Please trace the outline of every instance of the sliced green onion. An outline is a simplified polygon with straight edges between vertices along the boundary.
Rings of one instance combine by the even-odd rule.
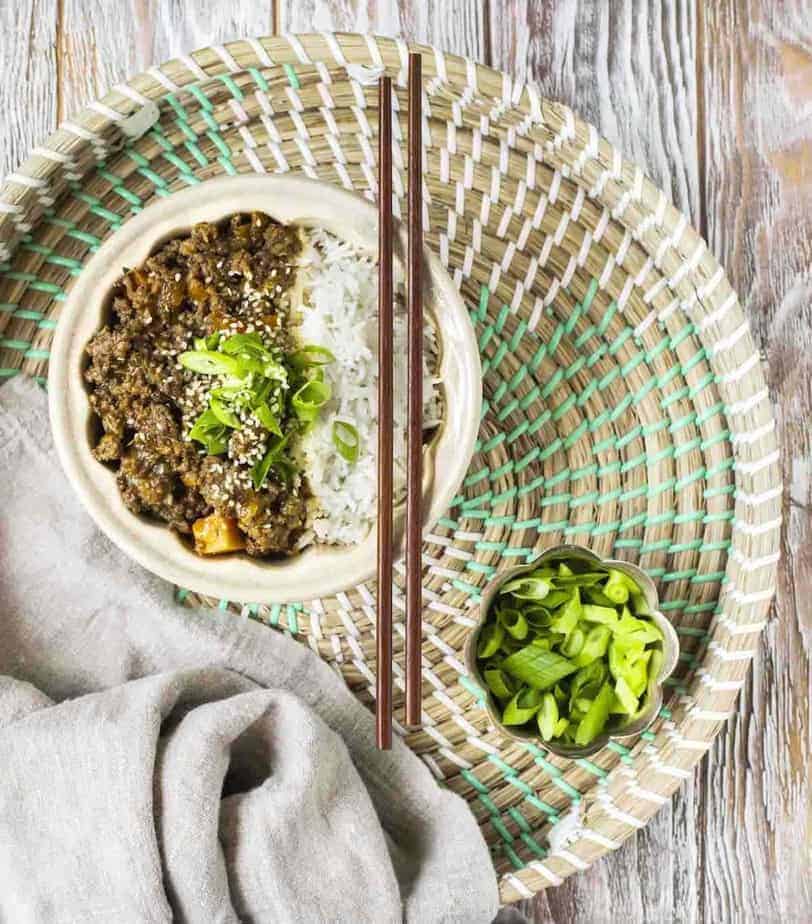
[[[273,358],[272,354],[265,346],[259,334],[253,332],[249,333],[235,334],[226,339],[220,344],[219,349],[226,354],[243,356],[265,361]]]
[[[625,574],[619,571],[610,569],[608,581],[604,585],[603,593],[616,604],[623,604],[627,602],[629,598],[630,591],[638,591],[637,586],[630,581]]]
[[[334,354],[328,349],[324,347],[312,344],[307,344],[299,350],[292,354],[289,358],[290,365],[295,369],[302,370],[309,367],[326,365],[336,360]]]
[[[282,437],[274,437],[269,441],[268,448],[263,458],[256,463],[252,469],[251,474],[254,487],[257,491],[262,486],[272,466],[279,461],[290,437],[290,435]]]
[[[282,383],[286,388],[288,381],[288,375],[287,371],[282,363],[273,359],[267,359],[262,363],[261,372],[265,377],[274,381]]]
[[[562,607],[556,611],[555,616],[550,623],[550,627],[551,631],[568,635],[577,625],[582,616],[582,608],[580,600],[580,589],[576,587],[570,600]]]
[[[477,656],[481,659],[486,659],[492,657],[500,649],[504,636],[504,628],[498,623],[491,623],[484,626],[479,637],[477,649]]]
[[[201,443],[209,455],[218,455],[224,453],[228,444],[228,434],[227,429],[209,408],[199,416],[189,433],[189,439]]]
[[[623,571],[588,564],[580,559],[559,559],[506,582],[492,603],[479,637],[477,655],[488,689],[499,704],[502,724],[522,727],[545,742],[557,742],[567,747],[586,747],[603,733],[618,733],[649,709],[661,678],[664,639],[661,629],[650,617],[648,602],[639,586]]]
[[[238,429],[242,426],[239,419],[234,413],[220,397],[211,396],[210,401],[210,408],[215,417],[224,425],[233,429]]]
[[[522,725],[531,719],[540,708],[542,697],[538,690],[526,687],[522,687],[510,701],[505,708],[502,721],[506,725]]]
[[[274,434],[281,437],[283,434],[280,424],[277,418],[270,409],[267,403],[263,401],[253,408],[253,413],[265,429]]]
[[[526,638],[529,629],[527,621],[520,610],[511,608],[503,608],[499,615],[499,621],[507,632],[516,639],[521,641]]]
[[[577,664],[581,667],[585,666],[601,658],[606,654],[611,638],[611,631],[607,626],[598,624],[590,628],[585,638],[583,646],[575,659]]]
[[[603,730],[609,717],[610,710],[614,701],[614,690],[608,682],[603,685],[584,716],[579,722],[575,735],[575,743],[580,746],[585,746],[592,742]]]
[[[291,400],[291,405],[296,416],[301,420],[307,422],[315,420],[320,410],[331,399],[331,388],[328,383],[311,380],[300,387],[294,394]]]
[[[636,593],[632,592],[630,596],[630,606],[635,615],[640,616],[650,615],[651,610],[647,600],[643,593]]]
[[[350,464],[354,464],[358,458],[360,447],[360,443],[358,431],[353,425],[341,420],[335,420],[332,429],[332,436],[333,442],[340,455]]]
[[[484,671],[484,676],[486,684],[493,694],[501,699],[506,699],[513,695],[513,690],[511,678],[498,668],[492,668]]]
[[[545,598],[549,593],[552,587],[549,581],[541,578],[525,577],[509,582],[501,588],[500,594],[511,594],[518,599],[527,600],[540,600]]]
[[[272,464],[273,469],[276,471],[289,488],[292,484],[296,471],[296,467],[291,460],[283,456],[275,460]]]
[[[562,654],[570,658],[574,658],[579,655],[584,646],[585,638],[585,632],[579,627],[575,627],[569,634],[560,648]]]
[[[615,695],[618,703],[623,713],[627,715],[632,715],[638,710],[638,698],[632,691],[622,676],[615,683]]]
[[[243,371],[242,365],[237,358],[213,351],[204,350],[202,351],[188,351],[180,354],[178,358],[182,366],[200,374],[213,375],[221,374],[230,375],[241,378],[247,373]]]
[[[193,342],[196,351],[205,351],[216,350],[222,334],[216,333],[200,338],[195,338]]]
[[[552,686],[559,680],[577,669],[576,665],[566,658],[551,651],[546,651],[537,646],[531,644],[523,648],[506,658],[501,665],[503,669],[524,683],[537,689],[542,690]]]
[[[543,695],[541,707],[537,715],[538,728],[544,741],[548,741],[553,738],[559,719],[559,714],[557,702],[553,694],[548,692]]]

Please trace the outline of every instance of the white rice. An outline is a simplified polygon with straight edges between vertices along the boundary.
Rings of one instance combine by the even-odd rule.
[[[318,542],[349,545],[363,540],[376,520],[377,388],[377,264],[322,228],[306,232],[309,239],[299,335],[303,344],[316,344],[330,350],[337,360],[324,367],[325,380],[332,386],[332,397],[297,449],[312,492],[311,525]],[[401,299],[394,318],[394,394],[395,496],[402,495],[405,485],[406,371],[406,320]],[[437,347],[434,328],[427,313],[424,336],[423,426],[436,426],[439,413],[438,382],[428,370],[436,366]],[[357,461],[349,463],[338,452],[332,439],[333,423],[338,420],[351,424],[358,432],[360,448]]]

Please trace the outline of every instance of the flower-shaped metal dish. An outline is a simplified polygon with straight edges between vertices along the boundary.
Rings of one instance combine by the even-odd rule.
[[[662,705],[662,689],[664,681],[672,674],[678,661],[679,639],[669,620],[660,612],[658,596],[654,583],[638,566],[623,561],[602,558],[586,548],[574,545],[559,545],[546,551],[530,563],[500,573],[486,588],[481,600],[479,622],[467,641],[465,649],[465,662],[469,674],[483,691],[486,710],[492,723],[506,736],[516,740],[535,742],[556,755],[568,758],[582,758],[597,753],[611,740],[621,741],[638,735],[652,724]],[[486,622],[493,601],[505,583],[542,566],[551,560],[583,560],[605,569],[610,568],[624,573],[636,583],[643,593],[650,610],[648,617],[658,626],[663,636],[663,660],[653,693],[648,698],[645,710],[632,722],[620,729],[600,734],[589,745],[582,747],[566,747],[551,741],[544,741],[540,735],[518,728],[506,726],[502,723],[495,699],[481,675],[477,661],[477,648],[480,634]]]

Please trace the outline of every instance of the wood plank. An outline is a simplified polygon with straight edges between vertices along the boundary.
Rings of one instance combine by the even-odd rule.
[[[510,71],[517,79],[535,81],[545,96],[567,104],[580,116],[590,122],[628,158],[640,164],[655,183],[671,193],[674,204],[697,223],[699,200],[699,183],[696,128],[696,66],[694,0],[665,0],[661,3],[642,4],[633,0],[619,0],[611,4],[596,0],[489,0],[490,45],[494,67]]]
[[[446,51],[475,58],[481,61],[486,60],[484,9],[484,3],[479,0],[446,0],[428,3],[417,0],[379,0],[372,2],[365,0],[280,0],[280,23],[282,31],[290,32],[319,30],[369,32],[391,36],[399,35],[410,41],[431,43]]]
[[[706,130],[705,143],[707,236],[742,299],[767,363],[769,384],[776,411],[785,480],[783,553],[772,619],[741,700],[738,714],[718,740],[701,782],[699,836],[707,870],[707,886],[700,897],[702,918],[709,921],[731,920],[742,912],[760,921],[812,919],[810,879],[810,731],[812,612],[808,590],[812,585],[812,449],[809,422],[812,411],[812,134],[812,20],[806,0],[772,4],[727,0],[705,7],[701,24],[704,52]]]
[[[168,0],[132,0],[110,3],[105,0],[60,0],[61,16],[58,50],[60,90],[60,118],[67,116],[118,83],[154,64],[198,48],[247,36],[269,34],[273,29],[273,0],[229,0],[228,4],[213,0],[202,0],[181,4]]]
[[[0,44],[0,134],[2,141],[0,148],[0,178],[13,170],[28,156],[33,146],[44,139],[55,128],[57,110],[55,41],[57,24],[57,7],[46,0],[21,0],[0,4],[0,34],[6,37]]]

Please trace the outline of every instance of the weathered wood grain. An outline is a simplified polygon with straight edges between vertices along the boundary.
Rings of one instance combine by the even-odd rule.
[[[694,0],[666,0],[654,3],[626,0],[611,3],[579,0],[489,0],[490,45],[493,66],[512,72],[518,79],[536,81],[545,95],[565,103],[593,124],[629,158],[642,165],[654,182],[671,193],[674,204],[694,219],[698,215],[699,195],[696,125],[696,61]]]
[[[245,36],[268,34],[273,30],[273,0],[196,0],[189,2],[174,0],[118,0],[112,3],[107,0],[57,0],[61,11],[58,43],[60,118],[78,109],[116,84],[154,64],[207,45],[218,44]]]
[[[283,31],[291,32],[316,30],[369,32],[391,36],[399,35],[409,40],[434,44],[447,51],[486,61],[485,5],[479,0],[431,0],[420,2],[408,2],[404,0],[303,0],[280,0],[280,25]]]
[[[57,10],[55,4],[46,0],[22,0],[0,3],[0,75],[0,137],[0,178],[13,170],[25,158],[32,147],[39,142],[55,127],[57,106],[56,61]]]
[[[746,920],[812,920],[810,797],[810,730],[812,614],[812,534],[810,514],[812,487],[810,420],[812,413],[812,90],[812,18],[808,2],[767,3],[727,1],[704,5],[701,28],[704,51],[705,187],[708,240],[742,299],[765,357],[783,452],[785,527],[777,597],[771,620],[735,717],[715,743],[711,761],[702,769],[698,832],[706,873],[699,908],[703,920],[733,920],[738,911]]]

